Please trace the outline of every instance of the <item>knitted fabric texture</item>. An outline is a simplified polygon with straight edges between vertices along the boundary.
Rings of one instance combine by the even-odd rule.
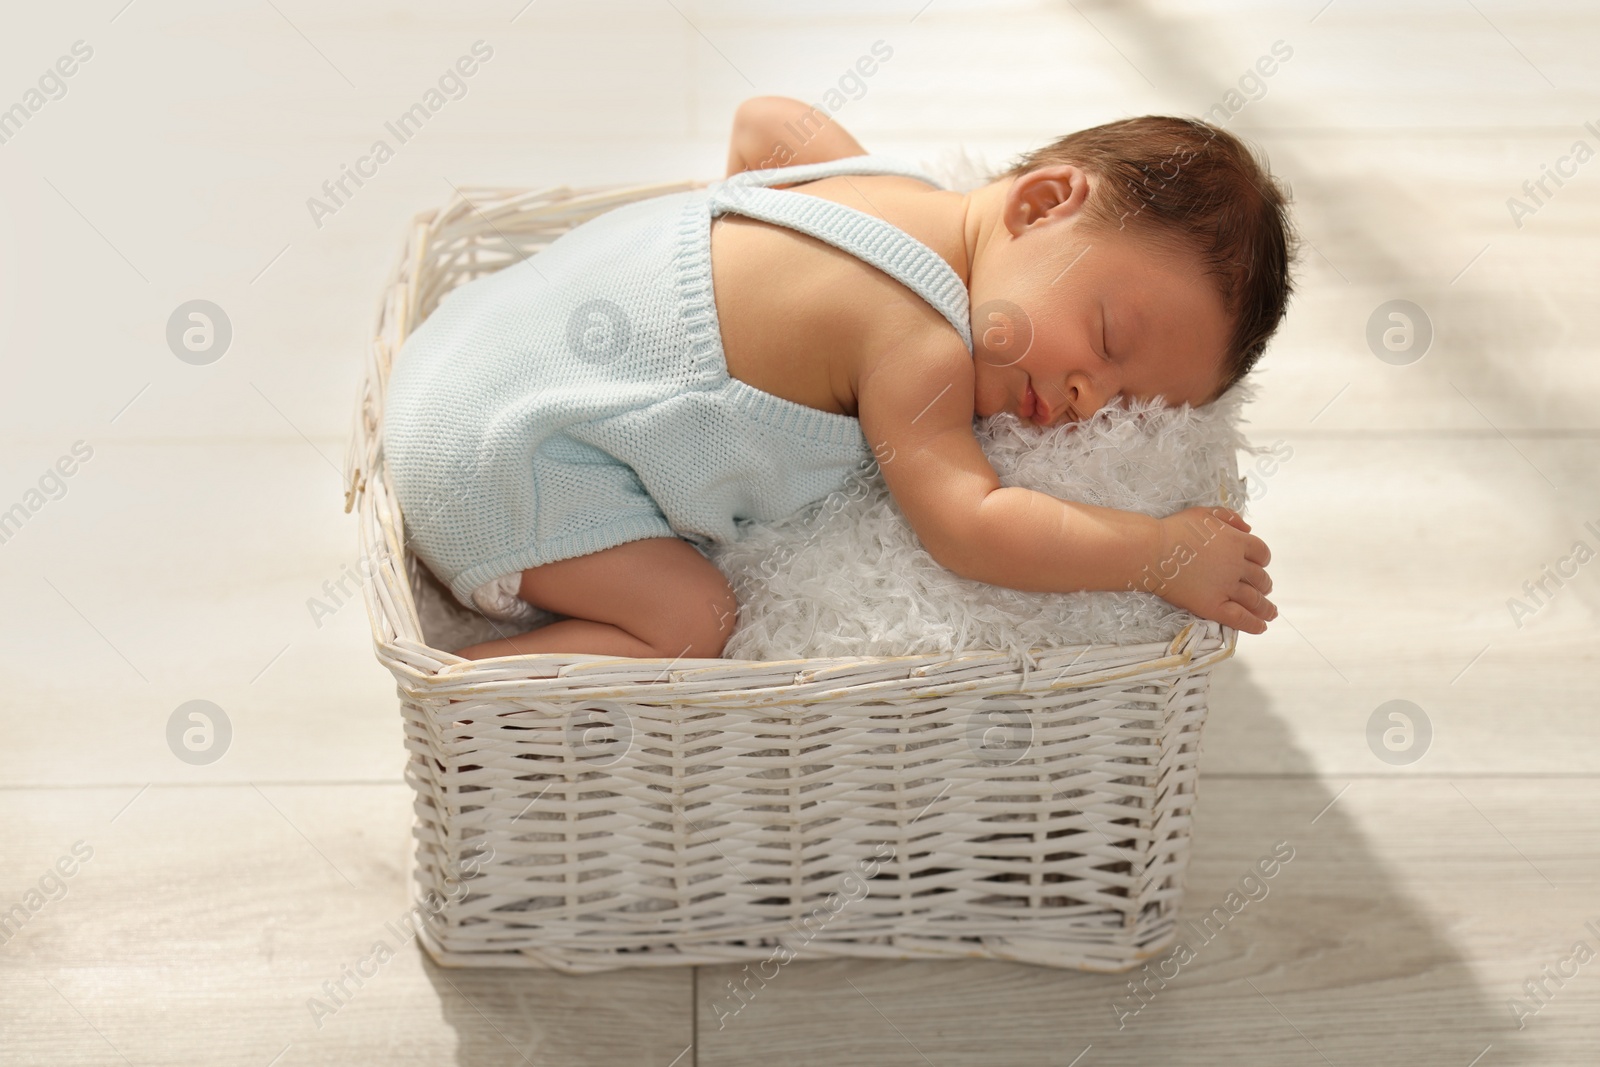
[[[391,371],[382,444],[411,547],[462,603],[472,607],[475,588],[528,568],[646,537],[681,536],[702,549],[737,540],[745,523],[780,520],[814,503],[871,463],[872,455],[856,418],[809,407],[759,390],[728,375],[712,296],[709,220],[723,210],[755,215],[819,236],[906,281],[969,338],[965,287],[938,254],[883,221],[820,198],[760,186],[848,173],[903,174],[938,184],[907,164],[864,156],[808,166],[748,172],[710,187],[626,204],[568,231],[534,257],[455,289],[406,341]]]

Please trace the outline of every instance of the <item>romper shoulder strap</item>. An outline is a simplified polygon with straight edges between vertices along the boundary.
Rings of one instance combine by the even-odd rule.
[[[824,198],[766,188],[775,182],[796,183],[842,174],[892,174],[915,178],[939,188],[944,187],[910,164],[880,157],[856,156],[815,164],[743,172],[707,187],[712,218],[729,211],[798,230],[850,253],[901,282],[935,308],[956,330],[971,353],[972,347],[968,291],[959,276],[939,254],[904,231],[882,219]]]

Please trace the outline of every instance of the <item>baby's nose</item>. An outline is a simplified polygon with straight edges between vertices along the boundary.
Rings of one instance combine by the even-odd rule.
[[[1109,390],[1096,388],[1092,383],[1076,382],[1069,389],[1068,401],[1070,405],[1069,417],[1075,415],[1078,421],[1087,420],[1109,403],[1116,399],[1116,395]]]

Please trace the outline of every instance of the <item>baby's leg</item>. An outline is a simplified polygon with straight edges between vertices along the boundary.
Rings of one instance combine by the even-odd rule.
[[[519,594],[521,598],[546,611],[569,617],[517,636],[482,643],[458,650],[456,654],[468,659],[557,652],[648,658],[714,658],[719,656],[737,621],[737,600],[722,573],[692,545],[679,537],[659,537],[630,541],[602,551],[550,563],[523,571]]]

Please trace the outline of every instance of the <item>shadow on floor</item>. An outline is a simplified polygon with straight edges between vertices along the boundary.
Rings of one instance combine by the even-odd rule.
[[[1116,977],[997,962],[796,962],[722,1030],[708,1003],[739,968],[700,968],[699,1064],[829,1064],[920,1063],[916,1050],[941,1067],[958,1064],[1065,1065],[1091,1044],[1083,1066],[1413,1063],[1468,1064],[1492,1042],[1496,1065],[1535,1062],[1516,1048],[1504,999],[1475,986],[1468,962],[1428,914],[1405,896],[1395,871],[1372,850],[1320,780],[1240,661],[1232,660],[1227,708],[1231,728],[1284,755],[1285,778],[1200,780],[1196,834],[1181,928],[1192,958],[1171,947],[1157,956],[1156,966]],[[1225,919],[1208,918],[1281,841],[1293,849],[1293,858],[1244,890],[1254,897]]]

